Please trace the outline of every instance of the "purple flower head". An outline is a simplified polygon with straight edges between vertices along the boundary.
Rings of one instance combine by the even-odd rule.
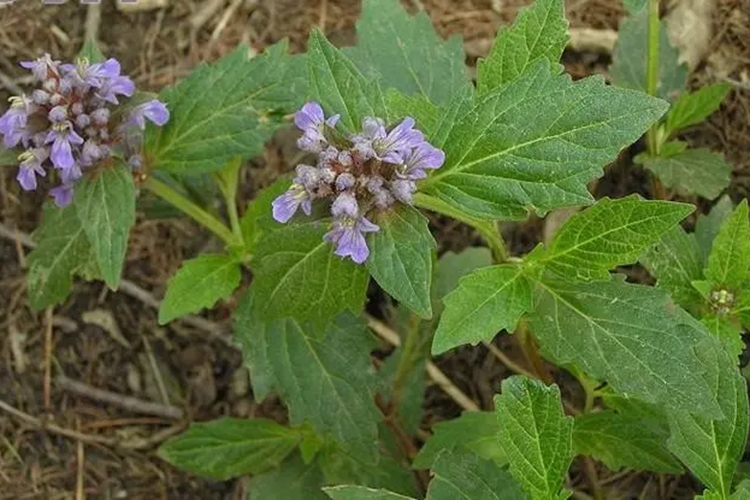
[[[391,193],[395,198],[403,203],[412,204],[412,195],[416,190],[416,186],[413,181],[404,179],[397,179],[391,183]]]
[[[383,120],[367,117],[363,121],[363,133],[353,141],[368,154],[368,141],[377,158],[388,163],[397,164],[402,163],[404,155],[424,141],[424,135],[418,130],[414,129],[415,122],[413,118],[407,117],[389,132],[386,132]]]
[[[325,124],[333,128],[341,116],[337,114],[326,119],[322,108],[317,102],[307,102],[295,115],[294,119],[295,125],[304,133],[297,141],[298,147],[304,151],[315,153],[320,153],[325,147],[328,144],[324,134]]]
[[[114,77],[102,80],[101,84],[96,94],[96,96],[109,103],[117,105],[119,102],[116,95],[122,95],[130,98],[135,93],[135,84],[130,78],[123,76]]]
[[[137,106],[130,114],[128,121],[141,130],[145,130],[146,123],[145,120],[147,119],[158,126],[163,126],[169,120],[170,114],[165,104],[157,100],[152,100]]]
[[[289,221],[300,206],[306,215],[311,215],[311,198],[304,186],[294,183],[286,192],[275,199],[272,204],[273,213],[273,217],[277,222],[285,223]]]
[[[355,263],[360,264],[366,261],[369,255],[369,250],[363,233],[379,231],[379,227],[363,216],[358,218],[345,217],[334,220],[332,229],[324,235],[324,240],[333,244],[337,247],[333,254],[343,257],[350,257]]]
[[[47,159],[48,155],[46,148],[34,148],[26,151],[19,156],[20,163],[18,173],[16,178],[23,190],[28,191],[35,190],[37,186],[36,176],[45,177],[46,173],[41,164]]]
[[[414,180],[422,179],[427,177],[425,170],[431,170],[440,168],[443,164],[445,160],[445,155],[443,151],[426,142],[422,142],[421,144],[411,150],[404,158],[404,162],[399,175],[407,179]]]
[[[55,203],[58,207],[63,208],[67,206],[72,202],[73,196],[73,186],[64,184],[51,189],[49,193],[51,197],[53,197]]]
[[[73,145],[77,146],[83,144],[83,139],[75,132],[70,122],[63,122],[52,126],[47,135],[46,143],[52,143],[50,158],[54,166],[59,169],[66,170],[74,166],[75,162],[73,154]]]
[[[44,56],[32,61],[24,61],[20,62],[20,66],[31,71],[36,81],[44,82],[48,77],[50,72],[56,75],[58,74],[59,61],[53,61],[49,54],[45,54]]]

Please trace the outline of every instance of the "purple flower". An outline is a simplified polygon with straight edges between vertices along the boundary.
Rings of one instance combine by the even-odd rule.
[[[356,198],[352,192],[342,192],[337,197],[332,204],[331,211],[332,215],[336,218],[357,218],[359,214],[359,207]]]
[[[306,215],[310,215],[312,209],[310,196],[306,189],[301,184],[293,183],[286,192],[275,199],[272,204],[272,209],[273,217],[277,222],[285,223],[290,220],[300,206]]]
[[[166,124],[170,116],[169,112],[165,104],[157,100],[152,100],[138,106],[131,111],[128,122],[138,127],[139,129],[144,130],[146,125],[145,119],[147,119],[159,126]]]
[[[33,61],[23,61],[19,63],[21,67],[31,70],[34,77],[37,81],[45,81],[48,77],[50,69],[55,74],[57,74],[57,69],[59,65],[59,61],[53,61],[48,53],[43,56]]]
[[[4,137],[4,145],[8,148],[13,148],[21,142],[28,141],[29,133],[25,129],[27,122],[27,111],[25,106],[20,101],[14,101],[11,107],[0,118],[0,132]]]
[[[58,106],[60,105],[54,107],[49,111],[48,116],[49,120],[54,123],[59,123],[67,120],[68,116],[67,106]]]
[[[364,217],[355,218],[346,217],[334,220],[332,229],[324,235],[324,240],[337,246],[334,254],[343,257],[349,256],[355,263],[360,264],[366,261],[369,255],[369,250],[363,233],[379,231],[379,227]]]
[[[295,169],[296,175],[294,182],[302,185],[308,190],[312,191],[316,188],[320,178],[319,171],[314,167],[300,163]]]
[[[335,186],[338,191],[344,191],[350,189],[354,186],[356,182],[356,178],[351,173],[345,172],[338,175],[335,181]]]
[[[416,190],[416,186],[413,181],[404,179],[397,179],[391,183],[391,193],[395,198],[403,203],[412,204],[412,195]]]
[[[36,176],[45,177],[46,173],[41,164],[47,159],[48,155],[46,148],[34,148],[24,152],[19,156],[19,160],[21,161],[16,179],[25,191],[30,191],[36,189],[37,185]]]
[[[295,115],[294,119],[295,125],[304,133],[297,141],[298,147],[304,151],[316,153],[320,153],[327,143],[324,133],[325,124],[333,128],[341,116],[337,114],[326,119],[322,108],[317,102],[307,102]]]
[[[63,208],[70,204],[73,198],[73,189],[71,185],[64,184],[50,190],[49,194],[54,198],[54,202],[58,207]]]
[[[400,170],[399,175],[407,179],[414,180],[422,179],[428,176],[425,170],[439,169],[443,164],[445,159],[444,152],[426,142],[422,142],[421,144],[411,150],[404,158],[404,164]]]
[[[380,119],[366,117],[363,121],[363,133],[353,138],[356,148],[366,157],[375,157],[388,163],[399,164],[403,162],[403,157],[410,149],[419,146],[424,140],[424,136],[420,131],[413,128],[415,123],[413,118],[407,117],[389,132],[385,130],[384,122]]]
[[[130,78],[123,76],[117,76],[102,80],[101,85],[96,93],[96,96],[112,104],[120,104],[116,96],[119,95],[123,95],[127,97],[131,97],[135,91],[135,84]]]
[[[56,168],[64,170],[70,169],[75,164],[75,160],[73,156],[72,145],[81,145],[84,141],[72,128],[70,121],[54,125],[49,132],[46,139],[46,143],[52,143],[50,157],[52,162]]]

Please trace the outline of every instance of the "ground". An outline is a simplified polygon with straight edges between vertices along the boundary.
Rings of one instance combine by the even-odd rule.
[[[125,278],[153,295],[145,297],[136,290],[109,292],[102,283],[76,283],[72,296],[62,306],[39,314],[28,307],[25,284],[26,236],[39,224],[43,194],[21,194],[11,168],[0,173],[0,336],[0,499],[113,498],[243,498],[240,482],[211,482],[178,472],[154,455],[155,445],[183,428],[188,420],[206,420],[223,414],[241,417],[262,416],[283,421],[287,415],[277,400],[253,401],[239,352],[228,342],[230,327],[227,320],[235,303],[227,301],[200,320],[158,327],[152,297],[161,298],[167,280],[184,260],[213,245],[196,225],[184,220],[152,220],[141,216],[130,242]],[[78,52],[86,30],[97,32],[105,53],[118,58],[142,89],[157,90],[186,75],[200,61],[216,59],[243,41],[259,49],[287,37],[294,51],[302,51],[310,28],[321,27],[337,44],[351,43],[361,2],[353,0],[166,0],[167,8],[131,13],[118,12],[113,2],[105,1],[98,18],[73,0],[62,6],[45,6],[39,1],[25,0],[0,9],[0,98],[4,99],[29,83],[15,63],[49,52],[61,59],[70,59]],[[698,66],[691,79],[693,87],[725,77],[735,85],[725,104],[708,122],[684,135],[691,142],[721,151],[735,168],[730,194],[736,201],[750,192],[750,7],[748,0],[717,0],[710,49],[713,59]],[[442,35],[461,33],[466,43],[470,66],[486,51],[497,28],[511,21],[527,0],[413,0],[404,4],[413,11],[424,8]],[[486,409],[509,370],[484,347],[459,349],[435,362],[470,398]],[[614,475],[596,463],[603,484],[616,483],[625,498],[691,498],[698,485],[691,478],[626,472]],[[83,397],[58,380],[61,376],[115,393],[185,408],[183,419],[168,415],[153,417],[107,405],[99,398]],[[246,201],[280,173],[292,169],[287,138],[282,133],[244,170]],[[638,146],[624,153],[594,188],[596,196],[620,196],[633,192],[650,195],[648,176],[630,161]],[[568,0],[567,11],[572,26],[616,30],[623,13],[619,0]],[[479,236],[463,225],[433,217],[432,226],[442,252],[480,243]],[[544,236],[545,221],[534,218],[524,223],[505,225],[504,232],[514,254],[526,253]],[[424,430],[435,421],[457,415],[461,408],[436,386],[428,389]],[[566,51],[564,62],[574,77],[606,72],[609,56]],[[571,471],[571,482],[587,489],[587,477],[579,463]],[[561,377],[563,392],[574,404],[579,395],[575,384]],[[497,341],[510,357],[522,363],[511,338]],[[372,296],[370,309],[378,314],[377,295]],[[636,269],[630,271],[634,279],[648,279]],[[205,16],[200,15],[213,3],[219,7]]]

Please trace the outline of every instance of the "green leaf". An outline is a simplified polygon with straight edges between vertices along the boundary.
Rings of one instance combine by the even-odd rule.
[[[458,287],[444,298],[445,308],[433,341],[432,353],[436,355],[463,344],[469,343],[474,344],[484,340],[490,341],[499,330],[506,330],[512,332],[521,316],[532,308],[532,285],[524,275],[522,268],[508,265],[498,265],[477,270],[460,280]]]
[[[706,314],[701,318],[701,322],[713,333],[718,337],[732,356],[737,357],[741,355],[745,348],[745,344],[742,338],[742,329],[738,323],[734,323],[733,318],[728,317],[726,312],[721,310],[712,310]]]
[[[750,330],[750,287],[746,287],[735,298],[735,302],[731,312],[732,315],[739,319],[740,322],[745,329]]]
[[[480,94],[485,94],[508,83],[521,75],[535,63],[541,59],[547,59],[552,67],[556,66],[569,39],[568,32],[568,24],[564,12],[564,2],[560,0],[538,0],[529,7],[520,12],[513,25],[498,32],[489,56],[478,61],[477,87]]]
[[[555,208],[591,203],[592,199],[586,187],[588,181],[601,175],[603,166],[614,160],[619,151],[639,138],[666,110],[667,103],[641,93],[607,86],[600,76],[572,82],[568,75],[553,75],[548,61],[544,59],[537,62],[517,79],[478,100],[473,107],[463,104],[458,115],[448,110],[434,137],[438,139],[446,138],[441,146],[447,154],[445,164],[430,177],[422,181],[420,190],[441,200],[464,213],[481,218],[524,219],[529,211],[535,210],[541,215]]]
[[[120,163],[113,168],[106,169],[94,177],[86,178],[77,183],[74,204],[81,224],[92,248],[95,258],[104,280],[111,289],[116,289],[120,282],[130,230],[135,222],[135,201],[136,193],[132,175],[128,168]]]
[[[560,281],[546,281],[537,287],[533,312],[530,316],[530,329],[539,341],[543,351],[560,365],[575,364],[596,380],[606,381],[618,392],[636,397],[650,403],[658,403],[685,412],[697,412],[709,416],[718,416],[718,407],[712,401],[708,384],[689,375],[700,372],[703,368],[693,352],[698,342],[711,336],[698,322],[672,304],[666,291],[657,288],[630,284],[617,277],[610,281],[578,284]]]
[[[15,166],[19,165],[18,156],[23,152],[16,149],[9,149],[5,148],[1,143],[0,145],[0,166]]]
[[[169,280],[165,297],[159,310],[159,324],[165,324],[176,318],[211,307],[219,300],[229,297],[239,284],[241,276],[240,268],[235,259],[227,255],[215,254],[203,254],[196,258],[184,262],[176,275]]]
[[[627,467],[637,470],[643,470],[666,473],[682,473],[682,468],[666,448],[667,433],[655,433],[644,425],[640,418],[628,417],[609,410],[575,417],[573,443],[576,454],[591,456],[602,462],[612,471]]]
[[[606,279],[609,275],[608,271],[618,265],[630,264],[637,260],[641,253],[694,210],[693,205],[659,201],[644,200],[635,194],[626,198],[612,200],[605,197],[588,209],[573,216],[558,230],[548,248],[535,259],[564,277],[580,280]]]
[[[99,47],[97,40],[94,38],[87,38],[80,51],[77,57],[84,59],[90,63],[96,63],[104,61],[106,59]]]
[[[692,281],[702,279],[702,261],[699,248],[694,235],[686,233],[680,225],[677,225],[670,230],[663,234],[660,240],[655,243],[642,254],[639,260],[657,280],[657,286],[669,292],[673,300],[679,305],[690,311],[703,302],[702,298],[692,285]]]
[[[43,223],[35,232],[33,236],[36,247],[29,255],[28,292],[31,307],[37,311],[52,305],[61,303],[71,291],[73,274],[82,272],[89,264],[92,258],[90,245],[76,212],[76,208],[72,205],[62,209],[47,203],[44,209]]]
[[[360,130],[363,118],[369,116],[387,119],[385,102],[377,79],[366,79],[350,60],[329,42],[319,30],[313,30],[310,35],[308,46],[309,79],[312,96],[328,114],[340,114],[339,124],[347,131],[352,132]]]
[[[647,0],[623,0],[623,5],[627,10],[631,14],[639,11],[645,7],[647,3]]]
[[[508,464],[508,459],[499,441],[500,424],[494,412],[481,412],[464,412],[460,417],[435,424],[432,429],[433,434],[424,445],[412,463],[412,469],[430,469],[443,451],[458,451],[470,452],[485,460],[492,460],[498,465]]]
[[[500,468],[493,462],[481,459],[474,454],[463,452],[442,452],[437,459],[432,469],[433,477],[427,493],[427,500],[527,500],[528,498],[514,479],[506,470]]]
[[[271,387],[276,389],[288,405],[292,423],[301,424],[306,421],[322,436],[330,435],[345,445],[348,452],[368,463],[374,463],[377,456],[377,424],[379,413],[375,406],[373,390],[378,382],[370,364],[370,346],[364,324],[349,315],[342,315],[321,335],[291,319],[281,319],[269,322],[263,321],[253,314],[252,295],[248,294],[242,301],[238,312],[235,335],[250,363],[251,379],[256,394],[261,391],[261,399]]]
[[[507,454],[510,465],[510,472],[531,496],[532,500],[564,499],[569,497],[569,492],[561,490],[565,475],[573,459],[572,441],[573,419],[564,415],[559,388],[555,385],[546,386],[540,381],[521,376],[512,376],[502,381],[501,395],[495,396],[495,409],[500,425],[500,441]]]
[[[254,199],[250,201],[246,210],[240,219],[240,225],[246,249],[250,253],[254,252],[256,246],[264,232],[271,230],[276,230],[282,227],[272,216],[272,203],[274,199],[284,193],[289,187],[290,183],[288,179],[283,178],[278,180],[268,187],[259,192]]]
[[[667,188],[684,195],[696,194],[708,199],[713,199],[720,195],[722,191],[728,187],[731,180],[732,166],[728,164],[720,154],[714,153],[704,147],[697,149],[688,149],[683,152],[667,157],[642,155],[638,155],[634,161],[641,163],[658,177]]]
[[[192,473],[217,480],[225,480],[247,474],[258,474],[278,466],[297,446],[301,438],[300,432],[265,419],[245,419],[223,418],[204,423],[193,423],[187,431],[169,440],[159,448],[159,456],[176,467]]]
[[[648,9],[643,9],[622,20],[613,54],[613,63],[610,67],[610,73],[612,80],[617,86],[647,92],[647,79]],[[668,35],[665,22],[661,20],[659,46],[659,79],[657,89],[657,96],[666,99],[673,99],[685,89],[688,75],[688,69],[686,65],[679,63],[679,51],[671,45]]]
[[[736,359],[723,350],[706,343],[696,350],[705,368],[699,372],[712,391],[712,396],[720,405],[724,418],[712,420],[685,412],[668,412],[671,434],[668,444],[669,449],[707,486],[723,498],[728,498],[734,471],[744,452],[748,430],[748,400],[746,384],[737,367]]]
[[[147,127],[145,139],[146,156],[152,168],[181,174],[220,171],[231,157],[250,158],[261,152],[264,144],[277,129],[285,125],[284,115],[293,111],[300,103],[304,95],[297,77],[304,59],[287,55],[285,42],[281,42],[266,49],[263,54],[252,57],[247,46],[242,46],[213,64],[201,64],[176,86],[167,88],[160,93],[160,100],[166,103],[170,111],[170,121],[163,127]]]
[[[477,269],[490,266],[492,263],[492,258],[491,251],[485,247],[469,247],[458,253],[447,251],[441,256],[438,262],[435,278],[432,289],[433,303],[433,308],[436,316],[442,313],[442,301],[446,295],[458,287],[460,279]]]
[[[267,500],[272,499],[295,500],[329,500],[321,489],[324,484],[324,478],[316,462],[309,465],[304,464],[298,454],[294,454],[282,464],[280,468],[270,472],[255,476],[250,480],[249,489],[249,500]]]
[[[744,198],[734,211],[722,225],[714,240],[707,267],[704,272],[706,278],[717,288],[727,288],[738,291],[747,279],[750,268],[750,224],[748,218],[748,200]]]
[[[291,317],[303,322],[309,321],[318,326],[323,326],[340,312],[346,309],[358,314],[363,307],[368,279],[367,269],[346,259],[333,255],[334,247],[322,239],[327,229],[317,221],[301,224],[291,224],[274,231],[266,233],[256,247],[257,262],[254,271],[254,279],[250,287],[260,299],[254,306],[264,319]]]
[[[694,92],[683,92],[668,113],[666,119],[667,132],[670,134],[692,125],[700,123],[717,110],[731,89],[729,85],[725,83],[721,83],[703,87]]]
[[[388,357],[378,373],[381,377],[383,388],[381,394],[395,405],[403,429],[409,434],[415,434],[420,427],[423,411],[423,405],[426,388],[425,373],[425,363],[428,353],[423,336],[416,345],[399,347]],[[404,361],[409,369],[399,373],[399,365]],[[409,360],[402,360],[402,356],[408,356]],[[398,393],[393,389],[398,384]],[[421,322],[417,327],[423,326]]]
[[[425,97],[421,95],[409,96],[403,94],[393,89],[388,89],[385,95],[386,105],[390,116],[399,117],[411,116],[415,119],[416,127],[425,134],[426,137],[431,138],[436,130],[438,124],[442,118],[445,109],[432,103]]]
[[[707,261],[714,239],[718,233],[722,224],[730,215],[734,209],[734,205],[728,195],[724,195],[715,204],[707,215],[703,214],[699,215],[697,220],[694,234],[700,248],[703,262]]]
[[[340,486],[326,487],[322,489],[332,500],[410,500],[411,497],[408,497],[385,490],[381,489],[374,489],[361,486],[351,485],[342,485]]]
[[[381,229],[368,235],[368,243],[371,253],[366,262],[366,266],[372,276],[388,294],[426,319],[430,319],[432,315],[430,296],[430,290],[433,268],[433,253],[436,248],[436,244],[428,228],[427,219],[412,207],[402,205],[398,207],[378,214],[374,221]]]
[[[384,88],[392,87],[408,95],[420,94],[439,106],[450,102],[455,92],[469,85],[462,40],[456,35],[445,41],[437,35],[427,14],[422,12],[415,16],[409,16],[398,0],[364,0],[361,17],[357,24],[358,45],[346,53],[368,77],[379,78]]]

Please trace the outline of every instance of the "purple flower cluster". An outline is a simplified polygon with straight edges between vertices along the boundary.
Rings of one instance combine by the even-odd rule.
[[[318,155],[316,166],[301,164],[296,167],[296,175],[290,189],[273,201],[273,218],[282,223],[288,222],[300,207],[306,215],[311,215],[313,199],[332,199],[330,209],[333,221],[330,231],[323,238],[336,246],[335,255],[350,257],[355,263],[362,263],[370,256],[364,233],[375,232],[380,229],[367,218],[374,211],[387,209],[395,203],[412,204],[412,196],[416,189],[416,181],[427,176],[426,170],[436,169],[443,165],[445,154],[427,142],[421,132],[414,128],[415,122],[410,116],[389,130],[381,119],[368,117],[363,120],[361,132],[346,137],[335,129],[339,115],[326,118],[320,104],[312,102],[306,104],[295,114],[295,124],[303,133],[297,144],[300,149]]]
[[[46,55],[34,61],[22,62],[21,66],[31,71],[38,86],[31,94],[10,98],[11,107],[0,119],[0,134],[7,149],[21,146],[27,149],[19,157],[20,164],[17,179],[23,189],[29,191],[37,188],[37,176],[44,177],[50,166],[58,173],[60,184],[49,192],[59,207],[71,203],[74,184],[86,170],[114,155],[120,155],[134,168],[141,166],[140,151],[146,118],[161,127],[169,120],[169,113],[165,105],[156,99],[129,108],[125,113],[117,109],[121,98],[131,98],[135,92],[135,83],[121,72],[120,63],[114,59],[92,64],[82,59],[76,64],[62,64]]]

